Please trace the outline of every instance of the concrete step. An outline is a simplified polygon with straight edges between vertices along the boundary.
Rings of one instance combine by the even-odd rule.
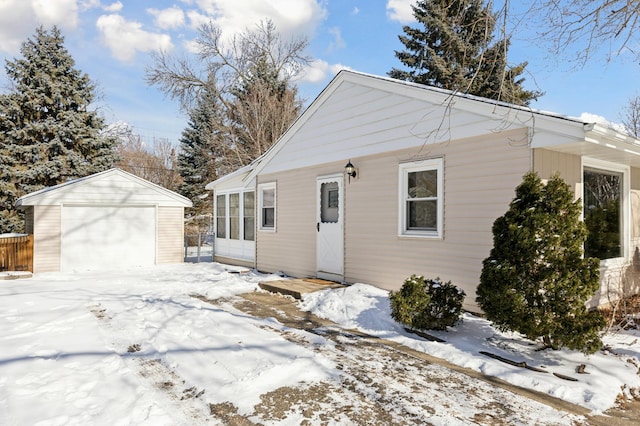
[[[266,281],[260,282],[259,285],[262,289],[274,293],[278,293],[294,297],[296,299],[301,299],[303,294],[314,292],[331,288],[343,288],[344,285],[336,282],[313,278],[297,279],[289,279]]]

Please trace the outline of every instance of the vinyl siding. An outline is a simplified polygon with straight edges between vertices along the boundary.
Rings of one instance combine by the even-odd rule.
[[[484,135],[526,126],[531,119],[531,112],[504,109],[495,105],[450,96],[446,93],[425,87],[407,85],[403,82],[385,81],[369,77],[347,76],[343,74],[340,81],[330,86],[305,113],[299,127],[293,126],[294,132],[285,135],[283,144],[274,156],[263,169],[266,174],[339,161],[411,148]],[[514,145],[527,145],[531,139],[528,133],[522,133],[520,137],[511,139],[510,143]]]
[[[639,168],[631,167],[630,172],[630,185],[632,190],[640,190],[640,170]]]
[[[30,207],[29,207],[24,210],[25,218],[25,233],[29,234],[33,234],[34,232],[34,207],[32,206]]]
[[[350,159],[359,172],[357,178],[345,182],[345,281],[350,282],[364,282],[389,290],[399,289],[404,279],[414,273],[449,280],[465,290],[468,296],[467,307],[472,308],[483,259],[488,256],[492,243],[491,228],[494,220],[505,212],[514,194],[514,189],[531,166],[531,152],[526,145],[512,146],[509,141],[524,134],[523,130],[431,145],[422,150],[416,148],[365,157]],[[346,160],[338,163],[260,176],[259,182],[275,181],[277,185],[277,229],[275,233],[258,232],[258,268],[270,272],[279,270],[294,276],[315,276],[315,233],[316,177],[342,171]],[[442,157],[444,162],[444,239],[398,237],[399,186],[398,177],[400,163],[412,160],[418,152],[421,158]]]
[[[630,182],[631,191],[630,195],[631,217],[631,230],[632,246],[630,252],[632,257],[637,247],[640,251],[640,169],[631,167]]]
[[[553,175],[557,174],[569,184],[576,194],[576,197],[579,197],[581,193],[582,175],[582,160],[581,156],[558,152],[545,149],[534,149],[533,155],[534,161],[534,165],[533,170],[537,172],[542,179],[550,179]]]
[[[632,189],[630,194],[631,200],[630,199],[631,211],[631,225],[630,223],[631,240],[630,255],[633,257],[638,249],[640,254],[640,190]],[[636,257],[631,258],[634,262],[638,262],[637,261]]]
[[[267,175],[259,176],[259,183],[276,182],[276,232],[258,230],[256,239],[257,257],[256,265],[259,270],[267,272],[281,271],[289,275],[299,277],[316,276],[316,178],[320,176],[342,172],[346,161],[322,166],[312,167]]]
[[[61,206],[34,206],[33,211],[34,257],[34,273],[47,272],[55,272],[60,271],[61,233]]]
[[[442,239],[398,237],[399,205],[398,164],[411,159],[416,150],[406,150],[369,158],[353,159],[360,172],[359,179],[346,188],[346,281],[370,283],[388,290],[397,290],[410,274],[419,274],[452,282],[467,292],[466,308],[474,309],[475,289],[478,283],[483,259],[487,257],[493,242],[491,228],[495,219],[504,213],[513,197],[515,188],[531,165],[530,150],[525,146],[511,146],[508,141],[521,133],[517,131],[501,134],[495,134],[429,146],[428,152],[423,152],[425,157],[442,157],[444,162],[444,233]]]
[[[156,258],[158,264],[169,263],[179,263],[184,261],[184,211],[183,207],[158,207],[157,212],[157,237]]]
[[[576,199],[582,197],[583,172],[582,167],[583,160],[581,156],[557,152],[544,149],[534,149],[534,169],[542,178],[547,179],[557,172],[574,190]],[[626,260],[621,263],[602,263],[600,270],[600,288],[588,303],[590,307],[608,304],[610,298],[616,299],[623,267],[627,264]],[[630,171],[630,240],[629,255],[633,258],[636,248],[640,246],[640,170],[631,166]]]

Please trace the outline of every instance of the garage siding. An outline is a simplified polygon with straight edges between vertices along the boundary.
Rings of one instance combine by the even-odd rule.
[[[107,270],[183,261],[183,220],[184,208],[193,205],[187,198],[119,169],[112,169],[28,194],[18,200],[15,206],[25,211],[27,229],[34,234],[34,272],[85,270]]]
[[[61,206],[48,206],[34,206],[33,219],[34,249],[34,273],[47,272],[56,272],[60,270],[61,228]]]
[[[159,207],[157,214],[158,225],[157,246],[157,264],[168,263],[179,263],[183,261],[184,255],[183,249],[184,241],[184,230],[183,207]]]

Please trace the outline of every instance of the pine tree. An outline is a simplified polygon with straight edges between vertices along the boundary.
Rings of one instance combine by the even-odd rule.
[[[482,0],[421,0],[413,7],[414,16],[423,29],[412,28],[408,26],[403,27],[404,34],[398,37],[407,50],[396,52],[396,56],[409,71],[394,68],[388,73],[390,77],[521,105],[528,105],[530,101],[538,98],[543,93],[525,90],[522,86],[524,80],[521,76],[527,64],[523,63],[513,67],[508,67],[507,60],[508,40],[500,40],[493,44],[496,19],[489,7],[484,5]]]
[[[6,62],[6,74],[13,82],[12,90],[7,94],[0,95],[0,157],[2,161],[0,172],[0,232],[21,231],[22,222],[14,210],[14,202],[22,195],[72,179],[84,176],[110,168],[115,160],[114,154],[115,138],[101,135],[105,121],[94,111],[90,111],[89,106],[95,98],[95,88],[88,76],[75,68],[75,62],[64,46],[64,39],[57,27],[48,32],[40,26],[33,37],[24,42],[21,48],[22,59]]]
[[[587,301],[599,288],[599,260],[592,258],[583,258],[583,247],[587,234],[584,223],[580,221],[581,203],[573,200],[573,194],[568,184],[556,175],[545,186],[534,172],[529,172],[516,190],[516,195],[505,215],[497,219],[493,225],[494,245],[489,257],[484,260],[476,300],[490,321],[494,322],[499,329],[519,332],[533,340],[541,339],[546,347],[557,349],[563,347],[582,350],[586,353],[594,353],[602,344],[597,332],[605,325],[602,316],[596,312],[589,312],[585,305]]]
[[[225,122],[223,110],[221,108],[215,85],[209,83],[200,94],[193,109],[189,112],[189,121],[187,127],[183,130],[180,145],[181,149],[178,158],[178,171],[183,180],[179,190],[181,194],[192,200],[193,206],[188,213],[201,214],[212,207],[201,196],[205,191],[204,186],[217,178],[216,161],[220,154],[220,142],[222,138],[219,127]]]

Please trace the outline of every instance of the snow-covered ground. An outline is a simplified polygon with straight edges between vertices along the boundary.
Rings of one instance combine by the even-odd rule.
[[[204,263],[160,266],[112,273],[38,274],[30,279],[0,281],[0,425],[64,425],[69,424],[152,425],[216,423],[209,414],[211,405],[222,407],[229,402],[240,415],[250,416],[265,395],[280,388],[339,382],[345,370],[322,350],[340,346],[321,336],[298,330],[295,339],[285,338],[288,331],[274,319],[259,319],[246,314],[225,303],[239,294],[258,290],[258,281],[280,278],[253,273],[242,275],[227,272],[221,264]],[[599,413],[613,406],[618,395],[640,388],[640,345],[637,331],[604,337],[610,351],[586,357],[573,351],[536,351],[536,346],[512,334],[497,333],[487,321],[467,315],[456,329],[436,334],[448,343],[433,343],[409,334],[390,319],[387,293],[360,283],[349,287],[306,295],[300,307],[345,326],[394,341],[452,362],[580,405]],[[545,419],[547,423],[567,424],[572,417],[532,401],[518,402],[521,418]],[[483,350],[550,371],[542,373],[515,367],[480,354]],[[447,411],[435,411],[441,423],[462,424],[476,414],[473,407],[446,422]],[[265,424],[298,424],[301,414],[294,411],[278,420],[256,419]],[[577,383],[554,376],[554,372],[577,378]],[[585,363],[587,374],[576,374],[576,367]],[[192,295],[201,295],[220,303],[207,303]]]

